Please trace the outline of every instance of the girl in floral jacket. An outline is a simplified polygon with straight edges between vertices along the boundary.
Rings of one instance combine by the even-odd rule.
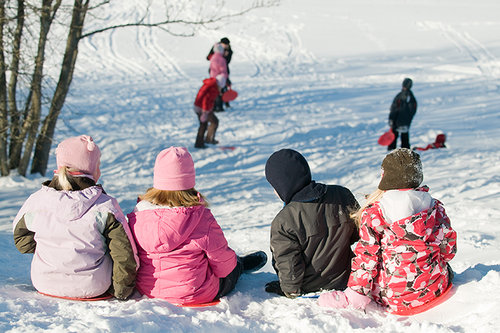
[[[377,190],[368,197],[365,205],[355,214],[359,225],[360,240],[355,248],[348,288],[344,291],[336,291],[320,295],[319,305],[337,308],[351,307],[362,309],[372,300],[385,307],[392,313],[416,313],[430,302],[434,301],[451,286],[452,272],[448,263],[456,254],[456,233],[452,228],[441,202],[431,197],[427,187],[419,187],[423,179],[422,168],[419,155],[408,149],[402,148],[392,152],[386,156],[382,164],[382,178]]]

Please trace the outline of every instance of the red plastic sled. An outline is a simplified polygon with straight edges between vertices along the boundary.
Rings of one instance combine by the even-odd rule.
[[[234,100],[237,98],[238,94],[235,90],[229,89],[222,95],[222,100],[225,102],[229,102]]]
[[[114,296],[108,293],[105,293],[99,296],[94,297],[90,298],[66,297],[68,296],[57,296],[44,293],[40,292],[38,292],[39,294],[50,297],[62,299],[78,301],[97,301],[110,299]]]
[[[391,312],[393,314],[403,316],[409,316],[421,313],[430,309],[442,303],[448,299],[454,294],[455,290],[451,293],[453,285],[450,283],[446,290],[438,297],[420,306],[414,308],[402,310]]]
[[[181,307],[199,308],[200,307],[207,307],[216,305],[220,303],[220,300],[215,300],[210,302],[194,304],[195,303],[189,304],[176,304],[176,306]]]
[[[378,142],[379,145],[386,146],[390,145],[394,140],[395,139],[395,135],[392,130],[391,127],[390,129],[379,137]]]
[[[232,151],[236,149],[236,147],[234,146],[218,146],[219,149],[224,150],[228,150]]]
[[[446,148],[445,142],[446,140],[446,135],[444,134],[438,134],[434,142],[435,143],[429,144],[425,147],[415,147],[414,150],[423,151],[430,150],[428,149]]]

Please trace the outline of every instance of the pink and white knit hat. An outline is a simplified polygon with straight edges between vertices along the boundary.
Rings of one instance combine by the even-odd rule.
[[[86,135],[80,135],[82,136],[73,137],[66,139],[59,144],[56,149],[56,160],[58,169],[63,166],[75,169],[90,177],[97,182],[100,176],[100,159],[101,153],[99,148],[90,136]]]
[[[153,187],[159,190],[175,191],[180,190],[187,190],[195,187],[195,172],[194,163],[190,154],[186,148],[182,147],[171,147],[160,152],[157,157],[154,168],[154,182]]]

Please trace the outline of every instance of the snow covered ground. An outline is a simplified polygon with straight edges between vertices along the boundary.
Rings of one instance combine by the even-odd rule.
[[[419,107],[411,129],[411,144],[424,147],[440,133],[447,133],[447,149],[422,152],[425,182],[443,203],[458,234],[458,254],[451,264],[456,273],[456,293],[445,303],[413,318],[389,315],[372,306],[364,311],[322,309],[311,299],[290,300],[265,293],[263,286],[276,277],[269,262],[261,271],[242,276],[235,291],[214,307],[198,309],[179,308],[161,300],[136,297],[128,301],[76,302],[50,299],[35,293],[30,280],[30,255],[19,255],[12,241],[11,223],[20,206],[45,178],[38,176],[22,177],[15,175],[0,179],[0,331],[5,332],[452,332],[496,332],[499,326],[500,252],[500,117],[500,3],[496,0],[444,0],[400,1],[386,0],[312,1],[283,0],[280,7],[255,11],[216,31],[202,31],[194,38],[174,38],[158,30],[134,29],[97,35],[82,42],[75,81],[57,127],[56,141],[79,134],[91,134],[102,149],[102,183],[107,192],[118,199],[125,214],[133,208],[137,196],[152,184],[152,169],[157,152],[174,144],[190,148],[197,170],[197,189],[209,198],[211,208],[232,247],[238,254],[260,249],[269,253],[269,224],[282,205],[263,176],[265,161],[273,151],[286,147],[298,150],[309,160],[314,180],[349,187],[360,201],[377,186],[381,162],[387,151],[375,142],[387,127],[388,108],[404,77],[412,77]],[[233,86],[240,94],[230,110],[220,114],[219,144],[237,146],[234,151],[217,149],[195,150],[193,146],[198,123],[191,108],[195,95],[207,73],[208,63],[205,58],[213,42],[227,35],[235,52],[230,67]],[[141,0],[122,0],[119,8],[109,8],[109,18],[127,15],[127,6]],[[56,167],[53,153],[48,168]]]

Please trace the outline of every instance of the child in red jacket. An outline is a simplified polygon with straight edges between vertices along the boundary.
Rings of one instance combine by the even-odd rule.
[[[422,312],[450,287],[453,274],[448,262],[456,255],[456,232],[452,229],[442,203],[429,195],[427,187],[419,187],[423,179],[422,168],[419,155],[405,147],[392,152],[385,157],[382,164],[382,177],[377,190],[368,197],[365,205],[355,215],[359,225],[360,239],[354,251],[356,256],[352,261],[350,277],[347,290],[322,294],[319,299],[319,305],[337,308],[352,307],[362,309],[372,300],[396,314],[409,314]]]
[[[215,138],[215,134],[218,127],[218,119],[215,115],[213,110],[217,96],[219,96],[221,87],[224,87],[226,82],[226,76],[220,75],[214,78],[210,78],[203,80],[203,85],[198,92],[194,104],[194,111],[197,115],[200,123],[195,143],[195,148],[206,148],[205,143],[216,144],[219,142]],[[208,126],[208,132],[206,131]],[[206,137],[205,132],[207,132]]]

